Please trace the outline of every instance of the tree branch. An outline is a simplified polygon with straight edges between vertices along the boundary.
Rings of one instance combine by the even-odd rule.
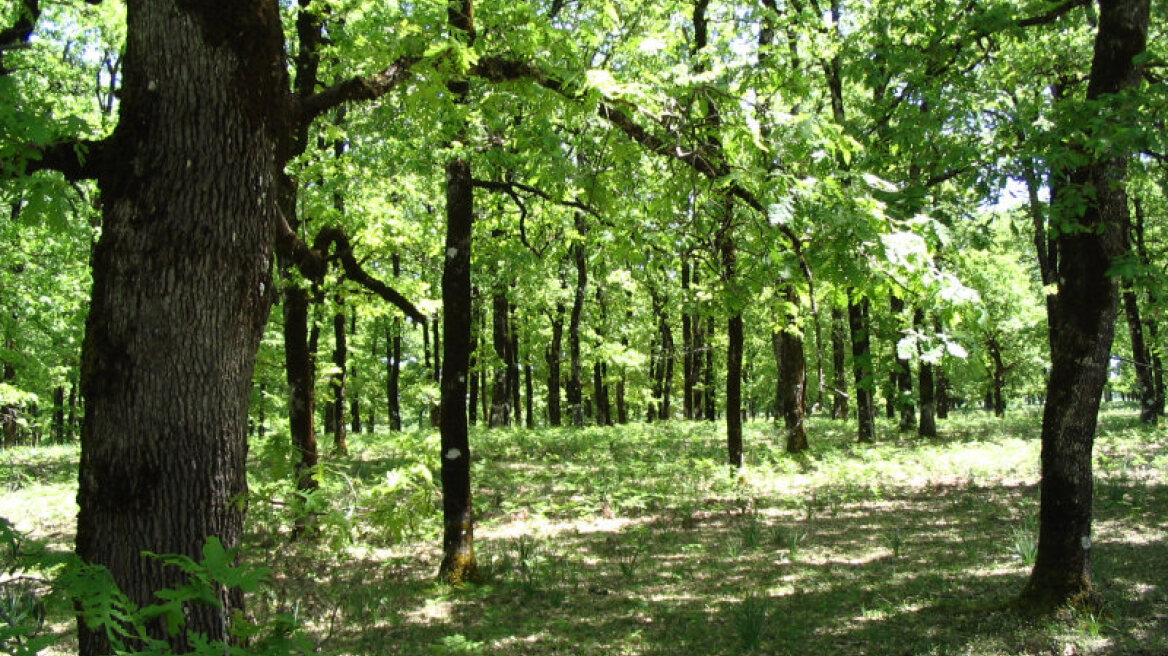
[[[0,161],[0,174],[4,177],[15,177],[47,170],[61,172],[67,180],[73,182],[97,178],[102,168],[107,144],[106,140],[68,140],[41,147],[28,146],[23,158],[15,160]]]
[[[477,179],[473,179],[472,183],[475,187],[493,191],[504,192],[514,197],[516,191],[521,191],[528,194],[536,196],[553,203],[585,212],[598,218],[602,218],[598,210],[583,202],[559,199],[535,187],[515,181],[499,182]]]
[[[1091,0],[1065,0],[1053,6],[1047,12],[1035,16],[1017,20],[1016,25],[1022,28],[1051,23],[1063,15],[1080,6],[1086,6],[1090,4]]]
[[[354,77],[334,85],[301,100],[300,112],[302,121],[310,122],[326,111],[344,103],[377,99],[386,94],[410,77],[412,66],[420,61],[420,57],[403,56],[381,71],[370,76]]]
[[[361,285],[397,307],[415,322],[423,326],[427,325],[427,318],[418,308],[393,288],[372,276],[364,270],[354,256],[348,237],[339,228],[327,227],[319,232],[314,243],[314,250],[320,253],[326,253],[330,245],[335,244],[337,255],[347,278]]]

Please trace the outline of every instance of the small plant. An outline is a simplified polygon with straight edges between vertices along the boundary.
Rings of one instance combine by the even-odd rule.
[[[1033,520],[1029,520],[1022,525],[1014,528],[1011,535],[1011,544],[1014,555],[1018,557],[1025,566],[1032,567],[1035,563],[1038,549],[1037,528]]]
[[[893,527],[893,529],[888,533],[887,538],[888,545],[892,552],[894,558],[898,560],[901,556],[904,544],[904,540],[900,527]]]
[[[760,523],[756,512],[750,512],[746,514],[740,528],[740,536],[743,549],[748,551],[757,549],[761,545],[762,537],[762,527]]]
[[[769,599],[765,594],[757,593],[751,593],[735,608],[733,618],[735,629],[738,635],[742,652],[746,653],[751,652],[759,647],[769,618]]]
[[[807,537],[807,533],[794,528],[776,528],[772,535],[772,540],[776,547],[780,549],[786,550],[788,560],[795,561]]]

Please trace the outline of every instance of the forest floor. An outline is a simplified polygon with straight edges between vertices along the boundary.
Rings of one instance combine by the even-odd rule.
[[[924,441],[884,424],[876,446],[854,445],[854,425],[815,418],[809,423],[810,455],[787,457],[774,425],[759,421],[747,425],[747,467],[738,475],[725,468],[721,426],[682,422],[607,428],[474,431],[475,462],[476,548],[483,584],[455,588],[436,582],[438,543],[437,437],[431,432],[350,436],[350,457],[330,458],[319,474],[323,489],[310,505],[318,531],[313,539],[292,541],[288,451],[277,438],[253,444],[247,563],[272,569],[269,585],[249,598],[249,613],[261,624],[280,614],[294,617],[313,650],[329,654],[657,655],[758,654],[836,655],[1147,655],[1168,653],[1168,429],[1138,427],[1133,408],[1108,408],[1096,443],[1095,574],[1104,604],[1037,618],[1020,612],[1010,604],[1025,583],[1035,553],[1040,414],[1023,408],[1000,420],[972,412],[941,422],[942,438]],[[67,550],[73,533],[76,448],[48,447],[0,452],[0,516],[52,549]],[[49,626],[65,634],[49,653],[70,653],[69,624],[63,616]]]

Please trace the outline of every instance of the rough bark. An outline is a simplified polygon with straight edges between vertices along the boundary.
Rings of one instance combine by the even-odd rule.
[[[155,590],[180,583],[181,573],[141,554],[145,551],[198,556],[208,536],[217,536],[227,548],[238,546],[242,534],[248,400],[255,357],[272,300],[270,264],[278,210],[287,91],[282,32],[277,2],[266,0],[208,4],[170,0],[132,0],[127,3],[127,35],[120,121],[110,141],[118,157],[105,162],[98,180],[103,206],[102,235],[92,255],[93,289],[83,352],[82,389],[86,402],[79,481],[77,551],[84,561],[105,566],[133,603],[153,603]],[[187,628],[212,640],[223,639],[243,599],[225,594],[221,606],[192,605],[186,614]],[[92,631],[81,623],[79,639],[82,656],[98,656],[111,650],[103,631]],[[184,636],[168,637],[176,652],[190,648]],[[152,632],[166,638],[164,628],[156,623]]]
[[[1058,290],[1050,315],[1052,364],[1043,419],[1040,496],[1039,540],[1036,562],[1022,597],[1025,603],[1044,609],[1056,608],[1075,600],[1091,600],[1094,595],[1091,534],[1093,493],[1092,452],[1100,398],[1106,379],[1118,303],[1118,284],[1109,274],[1114,259],[1124,252],[1122,229],[1128,221],[1128,206],[1123,184],[1126,174],[1126,152],[1108,152],[1070,173],[1071,185],[1059,189],[1064,193],[1083,193],[1084,206],[1081,216],[1058,215]],[[1118,0],[1100,3],[1099,20],[1087,92],[1087,101],[1095,101],[1139,84],[1141,71],[1133,59],[1145,50],[1149,18],[1149,0]],[[1056,196],[1056,207],[1067,208],[1067,204]]]

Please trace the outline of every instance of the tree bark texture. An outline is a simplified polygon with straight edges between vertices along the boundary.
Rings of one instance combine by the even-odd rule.
[[[130,0],[127,4],[127,35],[120,121],[111,139],[116,158],[103,163],[98,181],[103,205],[103,232],[91,258],[94,281],[83,349],[82,388],[87,408],[82,431],[77,552],[87,562],[105,566],[133,603],[153,603],[155,590],[181,582],[181,573],[141,554],[146,551],[199,557],[207,537],[216,535],[228,549],[239,544],[242,531],[248,401],[255,358],[272,300],[271,260],[277,218],[287,84],[279,9],[275,0],[203,3],[168,0]],[[222,640],[243,599],[232,593],[219,606],[190,606],[186,629]],[[82,656],[104,655],[111,649],[103,634],[81,625],[79,639]],[[189,648],[184,636],[168,638],[177,652]],[[152,631],[164,638],[164,628],[157,624]]]
[[[1125,182],[1127,153],[1111,152],[1071,172],[1069,185],[1060,191],[1083,194],[1085,205],[1081,216],[1058,216],[1058,292],[1050,315],[1052,364],[1043,419],[1040,496],[1039,542],[1036,561],[1022,599],[1041,608],[1054,608],[1076,599],[1089,599],[1095,594],[1091,567],[1093,479],[1091,459],[1100,398],[1106,379],[1118,303],[1118,284],[1108,273],[1115,258],[1124,253],[1123,228],[1129,221]],[[1133,60],[1145,50],[1149,18],[1149,0],[1118,0],[1101,2],[1097,34],[1086,99],[1094,102],[1140,83],[1140,69]]]
[[[906,330],[902,330],[897,333],[893,344],[895,380],[895,405],[900,414],[899,430],[903,432],[915,430],[917,423],[915,405],[913,401],[913,388],[911,362],[908,358],[900,357],[898,341],[906,335]],[[901,317],[905,309],[905,302],[895,294],[890,297],[892,314],[895,320]]]

